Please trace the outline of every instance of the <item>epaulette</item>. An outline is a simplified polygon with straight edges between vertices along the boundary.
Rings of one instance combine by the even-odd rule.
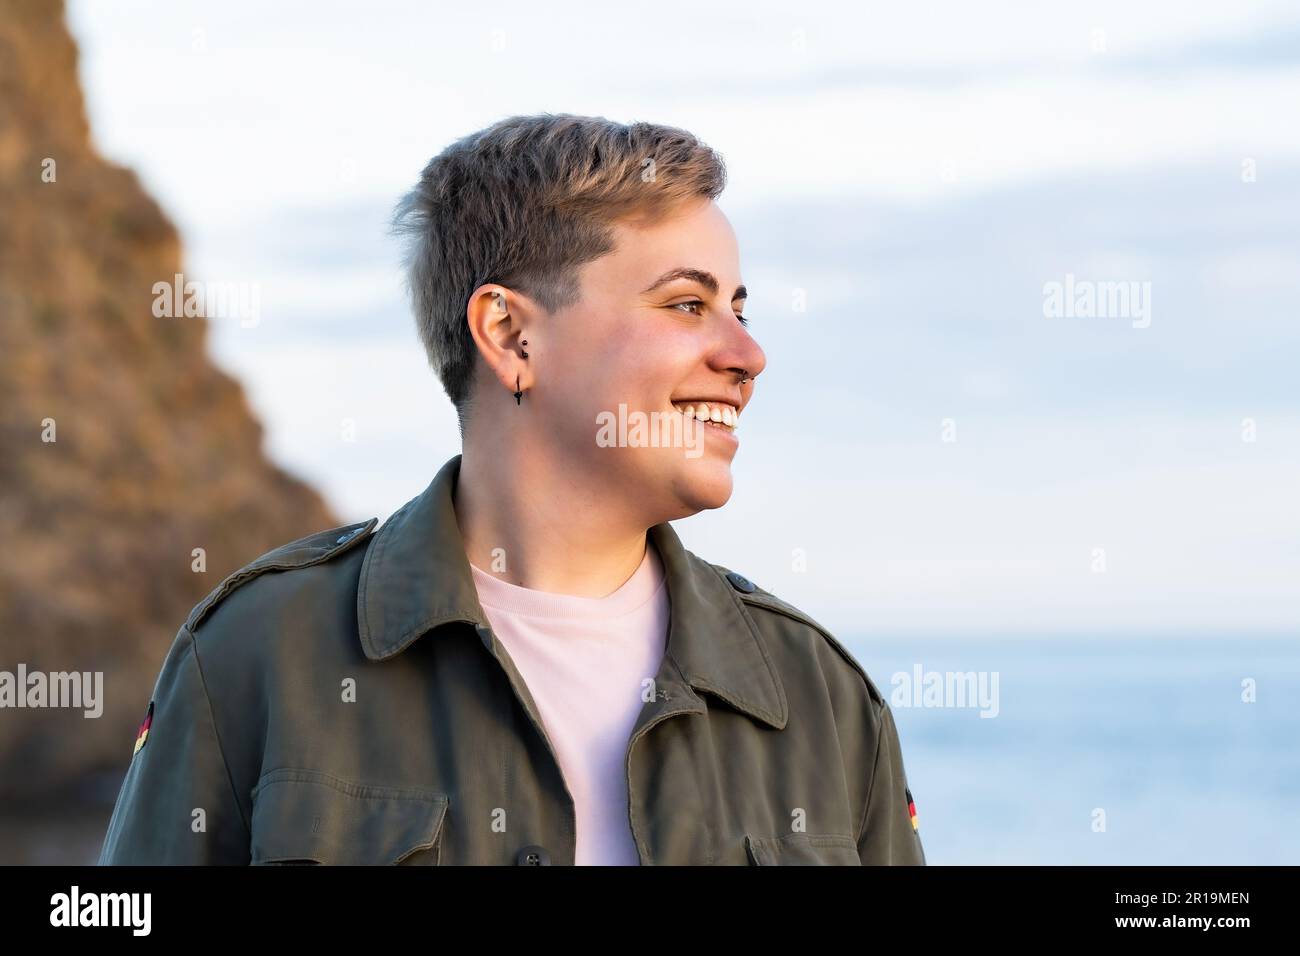
[[[352,548],[369,537],[378,523],[378,517],[366,521],[318,532],[285,544],[264,554],[228,576],[193,608],[184,626],[192,633],[212,609],[236,588],[265,572],[288,570],[322,563]]]
[[[833,634],[805,612],[758,586],[739,573],[719,565],[713,565],[729,582],[742,601],[751,606],[761,607],[806,625],[820,634],[862,677],[872,698],[879,703],[884,703],[884,697],[861,664]]]

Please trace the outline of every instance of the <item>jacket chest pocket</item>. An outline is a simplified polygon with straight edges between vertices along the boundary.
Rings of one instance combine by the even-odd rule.
[[[839,865],[862,866],[856,843],[847,835],[827,834],[791,833],[779,837],[761,838],[746,833],[745,844],[750,865],[783,866],[802,865]]]
[[[442,834],[449,802],[446,794],[415,788],[396,788],[356,783],[318,772],[284,767],[264,775],[253,791],[250,856],[252,865],[281,864],[358,865],[439,865]]]

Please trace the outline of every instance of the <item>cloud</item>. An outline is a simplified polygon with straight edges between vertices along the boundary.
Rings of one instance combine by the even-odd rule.
[[[136,166],[185,231],[188,271],[210,280],[260,281],[265,317],[256,329],[214,323],[215,356],[247,384],[274,456],[319,483],[345,516],[386,515],[418,491],[459,445],[453,413],[416,340],[387,223],[393,204],[441,146],[506,114],[547,109],[667,122],[693,129],[725,154],[732,180],[721,202],[739,232],[751,328],[770,358],[743,433],[733,502],[683,524],[688,543],[846,630],[987,634],[1050,628],[1280,628],[1296,622],[1298,434],[1294,382],[1300,359],[1295,223],[1300,220],[1300,126],[1282,121],[1300,98],[1300,69],[1286,54],[1298,30],[1285,5],[1099,3],[1072,12],[1018,4],[930,7],[747,4],[730,10],[681,5],[578,21],[523,4],[476,9],[379,4],[345,27],[315,6],[73,4],[95,134],[108,154]],[[1043,286],[1066,277],[1151,283],[1150,327],[1121,319],[1043,317]],[[791,572],[792,549],[806,549],[810,571]],[[1091,571],[1095,547],[1105,549],[1106,573]]]

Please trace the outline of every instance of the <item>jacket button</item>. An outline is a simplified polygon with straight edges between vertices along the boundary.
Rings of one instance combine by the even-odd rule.
[[[727,579],[736,590],[746,593],[751,593],[756,590],[756,585],[748,579],[736,572],[732,571],[726,575]]]
[[[544,847],[537,845],[528,845],[519,850],[516,860],[516,865],[531,866],[542,866],[551,864],[549,853]]]

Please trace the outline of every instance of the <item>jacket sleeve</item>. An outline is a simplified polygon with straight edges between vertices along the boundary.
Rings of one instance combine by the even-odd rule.
[[[927,865],[921,839],[912,819],[911,796],[906,776],[897,729],[889,705],[883,701],[879,704],[878,736],[871,783],[857,842],[860,857],[863,865]]]
[[[97,865],[174,865],[247,864],[249,857],[249,832],[239,804],[217,732],[193,634],[182,625],[165,659],[150,701],[149,726],[142,745],[134,751],[107,830]]]

